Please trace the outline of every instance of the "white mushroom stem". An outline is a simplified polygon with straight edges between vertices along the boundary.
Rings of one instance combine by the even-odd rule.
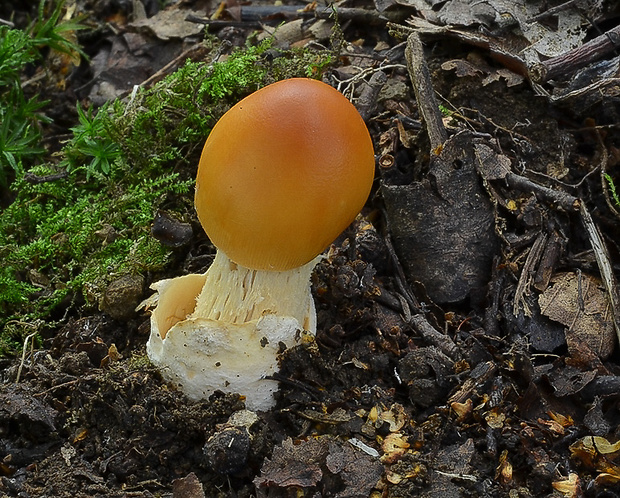
[[[213,263],[205,274],[197,275],[193,274],[157,282],[151,287],[158,291],[158,301],[151,318],[151,333],[147,346],[147,353],[152,362],[159,367],[164,377],[175,384],[191,399],[206,399],[216,390],[240,393],[246,397],[246,404],[249,409],[268,410],[275,402],[272,394],[279,388],[277,382],[267,379],[279,370],[278,355],[283,345],[289,348],[302,342],[304,330],[314,335],[316,326],[315,310],[310,291],[310,275],[319,258],[295,270],[276,272],[251,270],[235,264],[219,251]]]
[[[256,320],[267,314],[296,318],[302,329],[314,334],[316,329],[316,320],[314,304],[310,290],[310,276],[320,258],[316,258],[303,266],[286,271],[269,271],[249,269],[232,262],[222,251],[218,251],[212,264],[205,275],[205,284],[196,301],[196,307],[190,318],[204,318],[232,324],[240,324]]]

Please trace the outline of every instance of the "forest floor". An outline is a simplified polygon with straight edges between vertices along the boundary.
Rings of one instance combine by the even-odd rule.
[[[190,226],[193,237],[183,239],[159,271],[118,277],[107,287],[99,307],[73,298],[54,310],[54,325],[40,330],[38,346],[2,360],[3,382],[0,386],[0,495],[15,497],[213,497],[217,496],[450,497],[611,497],[620,495],[620,358],[617,345],[620,320],[616,277],[620,252],[619,211],[614,180],[620,181],[619,12],[605,2],[362,0],[327,8],[316,5],[184,1],[159,9],[156,2],[69,2],[90,26],[76,37],[89,57],[76,66],[59,65],[56,86],[38,87],[57,123],[45,129],[49,149],[76,123],[75,101],[99,106],[111,99],[130,99],[135,84],[147,89],[189,60],[212,63],[273,33],[273,45],[261,60],[265,67],[291,47],[332,55],[320,78],[350,97],[364,119],[373,139],[377,161],[375,185],[361,217],[332,245],[311,279],[318,317],[316,340],[283,352],[275,407],[267,412],[246,412],[243,396],[222,392],[195,403],[167,384],[145,355],[151,313],[135,305],[150,296],[153,281],[204,270],[215,252],[191,211],[182,224],[173,214],[184,211],[193,194],[171,195],[151,208],[173,213],[164,232]],[[0,17],[19,23],[28,7],[16,3],[1,10]],[[180,167],[182,178],[195,178],[196,161]],[[207,50],[202,39],[205,27],[213,37]],[[153,231],[153,244],[167,237]]]

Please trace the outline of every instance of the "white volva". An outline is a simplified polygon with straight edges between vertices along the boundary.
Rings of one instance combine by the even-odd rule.
[[[158,303],[151,316],[151,333],[147,346],[147,353],[152,362],[159,367],[164,377],[178,386],[189,398],[205,399],[215,391],[237,392],[245,396],[247,408],[255,410],[267,410],[275,404],[272,393],[278,389],[277,382],[266,378],[278,371],[278,354],[284,347],[289,348],[300,343],[305,332],[314,335],[316,327],[316,315],[310,289],[310,276],[318,258],[303,266],[289,271],[275,272],[246,269],[232,262],[219,250],[214,261],[205,274],[193,274],[157,282],[152,286],[158,293]]]

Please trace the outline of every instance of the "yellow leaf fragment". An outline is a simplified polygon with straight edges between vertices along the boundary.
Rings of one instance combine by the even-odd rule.
[[[579,478],[576,473],[570,473],[568,477],[552,483],[552,487],[557,491],[567,498],[571,498],[579,496],[581,494]]]
[[[390,433],[384,440],[381,446],[384,454],[381,458],[381,462],[390,464],[395,462],[403,456],[410,447],[409,443],[406,436],[400,433]]]
[[[464,403],[454,402],[450,405],[452,410],[456,413],[459,421],[461,421],[472,412],[473,403],[471,399],[467,399]]]
[[[485,419],[490,428],[495,429],[499,429],[503,427],[506,416],[505,414],[501,412],[496,408],[484,414]]]

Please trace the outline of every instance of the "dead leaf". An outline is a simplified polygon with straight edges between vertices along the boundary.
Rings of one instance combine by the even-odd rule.
[[[381,458],[381,462],[389,464],[395,463],[398,460],[405,454],[410,447],[406,436],[401,433],[392,433],[385,438],[382,444],[382,449],[384,454]]]
[[[478,76],[484,72],[469,62],[464,60],[457,59],[444,62],[441,66],[441,68],[447,71],[451,70],[455,70],[456,75],[459,77],[474,76]]]
[[[577,355],[578,350],[571,349],[571,342],[579,343],[583,342],[602,359],[607,358],[613,351],[615,340],[615,334],[609,301],[600,280],[586,274],[571,273],[557,274],[551,281],[551,286],[539,296],[539,304],[543,315],[566,326],[565,334],[571,355]]]
[[[580,496],[581,492],[579,478],[576,473],[570,473],[566,479],[559,480],[552,483],[552,487],[557,491],[567,498],[571,498],[575,497]]]
[[[332,441],[329,445],[329,454],[327,455],[326,462],[327,469],[332,473],[338,475],[343,481],[346,489],[334,495],[337,498],[370,496],[371,492],[383,474],[383,465],[377,460],[349,445],[342,445],[338,442]]]
[[[554,389],[554,392],[557,397],[569,396],[577,393],[580,391],[597,377],[597,372],[592,370],[590,371],[582,371],[572,366],[567,366],[558,369],[549,373],[548,378],[550,383]]]
[[[572,444],[569,448],[573,459],[579,460],[582,464],[591,469],[600,472],[595,481],[596,485],[603,486],[617,484],[620,480],[620,466],[616,464],[614,460],[619,456],[620,450],[620,442],[611,443],[605,438],[598,436],[587,436]]]
[[[189,14],[200,15],[200,13],[178,8],[169,8],[161,11],[152,17],[143,19],[129,24],[132,27],[149,31],[161,40],[168,40],[172,38],[184,38],[194,35],[198,35],[203,29],[202,24],[187,21],[186,19]]]
[[[259,491],[259,497],[266,487],[272,490],[289,490],[295,495],[295,488],[317,488],[324,478],[331,481],[335,478],[324,474],[337,475],[345,485],[344,489],[332,496],[339,498],[369,496],[371,492],[383,474],[383,465],[376,459],[348,444],[344,444],[328,436],[295,441],[290,438],[275,448],[271,460],[266,459],[261,469],[261,475],[253,480]]]
[[[172,498],[204,498],[205,496],[204,490],[202,484],[194,472],[192,472],[185,477],[177,479],[173,481],[173,491]]]
[[[461,422],[465,420],[465,418],[471,414],[472,412],[473,403],[471,399],[467,399],[464,403],[455,402],[451,403],[450,408],[456,413],[457,417],[457,421]]]
[[[498,466],[496,470],[496,479],[499,479],[500,482],[505,485],[509,483],[512,479],[513,469],[512,465],[508,459],[508,451],[504,450],[500,456],[499,462]]]
[[[265,487],[286,488],[297,487],[306,488],[316,486],[321,480],[323,476],[321,464],[326,458],[328,451],[327,441],[323,439],[312,438],[294,442],[290,437],[275,448],[271,459],[266,459],[262,467],[260,476],[254,479],[254,484],[258,487]]]
[[[477,143],[474,145],[476,164],[476,168],[479,174],[486,180],[496,180],[505,178],[507,174],[511,172],[511,161],[507,156],[499,154],[486,144],[482,143]],[[516,211],[516,203],[514,208]]]
[[[503,426],[506,419],[506,415],[501,410],[499,407],[496,407],[483,415],[485,419],[490,428],[495,429],[501,429]]]
[[[547,8],[545,3],[541,0],[453,0],[444,4],[438,13],[439,20],[447,25],[460,26],[482,25],[496,29],[513,28],[509,31],[517,32],[530,45],[519,53],[528,63],[539,61],[541,55],[547,58],[562,54],[580,45],[586,35],[586,30],[579,11],[575,9],[561,9],[552,16],[556,23],[545,23],[536,21],[536,16]]]

